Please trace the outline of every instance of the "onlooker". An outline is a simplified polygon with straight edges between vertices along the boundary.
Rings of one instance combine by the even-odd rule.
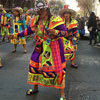
[[[83,17],[81,17],[81,29],[80,36],[84,36],[85,34],[85,18]]]
[[[93,12],[91,12],[88,22],[88,29],[90,33],[90,43],[88,44],[92,45],[92,40],[94,40],[94,46],[97,42],[97,31],[96,33],[97,29],[97,26],[95,13]]]

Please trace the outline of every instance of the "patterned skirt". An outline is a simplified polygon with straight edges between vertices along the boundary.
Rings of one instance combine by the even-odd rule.
[[[26,44],[26,39],[24,38],[25,39],[20,38],[18,39],[11,39],[11,43],[14,44]]]
[[[61,88],[65,88],[65,80],[66,64],[64,54],[64,50],[63,43],[62,39],[59,38],[54,40],[49,43],[47,41],[43,41],[40,43],[37,41],[35,49],[31,57],[29,66],[28,79],[28,83],[31,84],[35,85],[39,85],[47,87]]]
[[[72,62],[75,58],[75,51],[74,47],[71,42],[72,41],[67,40],[66,38],[62,38],[64,46],[64,53],[66,61],[67,60],[71,60]]]

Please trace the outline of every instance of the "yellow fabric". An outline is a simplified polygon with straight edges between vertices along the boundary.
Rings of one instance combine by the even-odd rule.
[[[57,16],[59,17],[53,16],[52,16],[50,20],[49,27],[51,29],[52,29],[62,24],[64,24],[64,22],[61,17]],[[31,26],[32,28],[37,21],[38,21],[39,17],[40,16],[38,16],[34,17],[31,21]]]
[[[64,22],[62,18],[58,16],[59,17],[53,16],[52,16],[50,20],[49,28],[52,29],[53,29],[58,26],[64,24]]]
[[[21,23],[14,23],[14,25],[24,25]]]
[[[62,84],[60,84],[58,83],[59,79],[60,78],[56,76],[55,80],[54,78],[46,78],[42,75],[44,74],[35,74],[28,72],[28,81],[26,81],[30,84],[35,85],[40,85],[46,87],[54,87],[59,89],[60,88],[65,88],[65,76],[64,74]]]
[[[1,26],[1,34],[3,37],[7,32],[8,37],[9,35],[9,29],[7,27]],[[6,30],[6,33],[5,32]]]
[[[7,17],[3,15],[1,17],[1,24],[2,24],[6,25],[7,23]]]
[[[72,20],[71,23],[68,24],[68,22],[66,26],[68,29],[77,28],[77,22],[78,24],[77,20]]]
[[[11,39],[11,43],[14,44],[26,44],[26,40],[24,39],[19,38],[19,40],[17,39]]]
[[[2,13],[4,14],[8,13],[3,9]]]

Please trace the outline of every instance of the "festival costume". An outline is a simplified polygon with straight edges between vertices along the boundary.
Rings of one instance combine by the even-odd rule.
[[[32,8],[30,9],[26,12],[26,25],[29,26],[31,21],[31,14],[33,10]]]
[[[77,21],[73,19],[72,19],[70,23],[68,23],[70,24],[66,23],[66,29],[67,27],[69,33],[68,36],[69,34],[68,39],[69,40],[71,41],[73,45],[75,50],[77,50],[77,41],[79,37],[79,32],[77,26]]]
[[[17,34],[18,37],[26,36],[32,34],[33,32],[36,33],[37,37],[37,40],[34,52],[33,53],[30,60],[29,70],[28,77],[28,83],[30,84],[37,85],[41,85],[47,87],[64,88],[65,86],[65,78],[66,64],[64,54],[64,50],[63,37],[64,36],[68,35],[67,33],[67,29],[65,28],[63,20],[59,17],[52,16],[50,20],[50,22],[43,21],[43,24],[40,20],[39,23],[37,26],[37,30],[38,28],[37,32],[35,27],[34,27],[39,18],[39,16],[36,16],[36,17],[32,19],[31,24],[26,30],[22,32]],[[48,36],[48,32],[46,30],[47,26],[50,29],[55,29],[56,33],[56,35],[54,39],[50,39]],[[49,27],[48,25],[49,23]]]
[[[76,13],[74,10],[66,8],[63,8],[59,13],[59,14],[62,18],[66,27],[68,30],[68,37],[64,38],[63,42],[64,40],[64,44],[65,42],[66,44],[64,47],[64,51],[66,60],[69,60],[74,61],[75,59],[75,50],[77,50],[77,38],[79,38],[79,33],[77,27],[77,21],[73,19],[75,17]],[[71,22],[69,24],[66,22],[65,21],[64,14],[65,14],[68,13],[71,15]],[[77,65],[73,64],[75,65],[71,64],[71,67],[76,68],[78,68]]]
[[[30,24],[31,16],[30,15],[26,15],[26,25],[29,26]]]
[[[26,25],[25,18],[22,16],[19,17],[17,17],[13,18],[13,25],[12,34],[17,34],[15,33],[21,32],[28,27]],[[26,44],[26,41],[25,37],[20,37],[22,38],[12,39],[11,38],[11,43],[14,44]],[[22,8],[18,7],[14,8],[14,10],[18,10],[21,15],[23,11],[22,12]]]
[[[6,31],[7,35],[9,35],[9,27],[10,27],[8,23],[9,19],[5,14],[3,15],[2,13],[1,18],[1,35],[4,36]]]

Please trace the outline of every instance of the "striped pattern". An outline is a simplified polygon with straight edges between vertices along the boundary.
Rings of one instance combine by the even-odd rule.
[[[61,58],[59,45],[58,40],[54,40],[56,41],[51,41],[51,48],[52,52],[53,60],[55,67],[55,72],[58,73],[62,73],[62,67]]]

